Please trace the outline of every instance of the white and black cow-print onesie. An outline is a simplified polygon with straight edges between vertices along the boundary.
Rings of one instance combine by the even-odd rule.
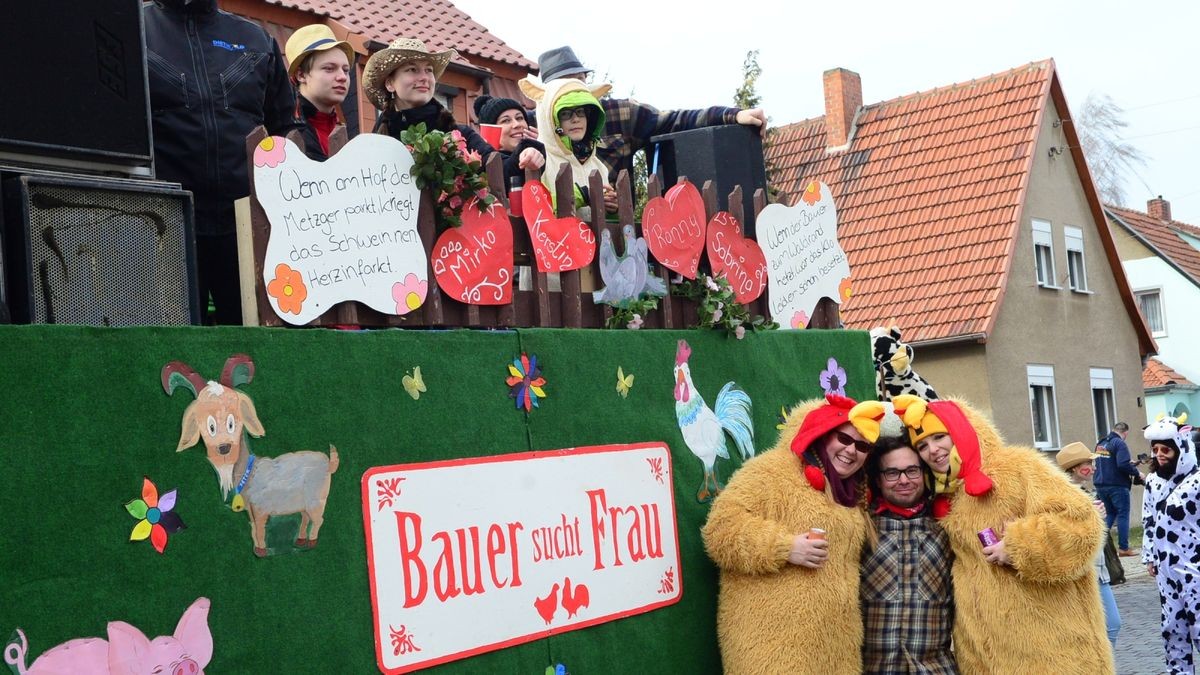
[[[1157,421],[1146,428],[1145,437],[1152,441],[1173,439],[1180,451],[1175,475],[1165,479],[1152,473],[1147,479],[1143,500],[1143,541],[1142,562],[1155,566],[1162,611],[1162,631],[1167,665],[1173,675],[1194,675],[1193,648],[1200,648],[1200,628],[1197,624],[1197,616],[1200,612],[1200,478],[1194,446],[1190,439],[1191,427],[1168,417]]]

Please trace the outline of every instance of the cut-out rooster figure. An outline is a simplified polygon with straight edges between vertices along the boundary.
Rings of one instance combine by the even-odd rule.
[[[702,462],[704,469],[704,482],[696,497],[701,503],[711,501],[723,488],[716,473],[716,457],[729,458],[725,435],[727,431],[732,438],[743,460],[748,459],[754,455],[751,399],[747,393],[735,387],[735,382],[728,382],[720,391],[716,398],[715,411],[709,408],[693,383],[687,361],[691,354],[691,348],[685,340],[679,340],[674,373],[675,380],[674,393],[676,414],[684,440],[690,451]]]
[[[553,585],[548,595],[543,598],[535,598],[533,604],[537,612],[544,620],[547,625],[551,623],[558,608],[558,601],[559,585],[556,581]]]
[[[587,584],[577,584],[573,586],[569,577],[565,577],[563,581],[561,606],[566,610],[568,619],[575,617],[580,608],[585,608],[589,606],[590,602],[590,593]]]

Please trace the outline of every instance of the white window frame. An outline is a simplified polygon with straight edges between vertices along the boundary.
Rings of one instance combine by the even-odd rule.
[[[1052,224],[1048,221],[1032,219],[1032,235],[1034,247],[1035,278],[1038,286],[1051,289],[1061,289],[1057,284],[1057,280],[1055,267],[1052,228]],[[1039,250],[1043,246],[1046,250],[1046,259],[1049,269],[1044,271],[1041,264],[1042,256]]]
[[[1055,389],[1054,370],[1053,365],[1037,364],[1027,364],[1027,382],[1029,391],[1031,418],[1031,427],[1034,448],[1045,451],[1053,451],[1058,449],[1060,444],[1060,434],[1059,419]],[[1037,437],[1037,431],[1038,425],[1035,417],[1034,404],[1036,400],[1035,393],[1035,387],[1048,388],[1048,396],[1044,403],[1043,412],[1050,416],[1042,422],[1047,432],[1048,439],[1039,441]]]
[[[1116,402],[1113,371],[1111,368],[1089,368],[1089,374],[1095,424],[1095,428],[1097,432],[1097,438],[1103,438],[1117,422],[1116,415]],[[1096,405],[1096,395],[1097,391],[1108,391],[1108,401],[1112,406],[1106,413],[1102,420],[1101,412]]]
[[[1081,228],[1070,226],[1064,226],[1064,236],[1067,258],[1069,286],[1072,291],[1080,293],[1092,293],[1088,288],[1086,262],[1083,243],[1083,232]],[[1072,254],[1077,254],[1079,262],[1078,266],[1080,278],[1076,279],[1075,267],[1072,263]]]
[[[1168,333],[1167,326],[1165,307],[1164,295],[1162,287],[1150,287],[1133,291],[1137,302],[1139,311],[1143,317],[1154,338],[1166,337]],[[1142,297],[1148,295],[1157,295],[1158,299],[1159,321],[1161,325],[1159,330],[1154,330],[1150,320],[1142,310]]]

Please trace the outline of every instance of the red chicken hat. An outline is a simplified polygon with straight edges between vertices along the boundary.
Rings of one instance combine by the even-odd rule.
[[[914,396],[902,395],[894,399],[898,413],[903,406],[902,416],[910,429],[910,437],[914,445],[923,438],[938,433],[947,433],[952,440],[959,463],[958,471],[955,477],[963,481],[964,492],[972,496],[982,496],[993,488],[992,480],[982,471],[982,460],[979,437],[960,407],[954,401],[946,400],[925,401]]]
[[[826,404],[813,409],[806,415],[791,445],[791,451],[804,461],[804,454],[808,447],[825,434],[848,422],[850,410],[858,403],[852,399],[834,394],[826,394]],[[825,475],[820,469],[805,462],[805,477],[815,490],[825,490]]]

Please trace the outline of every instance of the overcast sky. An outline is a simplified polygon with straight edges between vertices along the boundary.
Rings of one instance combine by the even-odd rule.
[[[977,78],[1042,59],[1053,58],[1073,115],[1091,91],[1107,94],[1128,113],[1125,137],[1150,157],[1147,165],[1126,179],[1127,206],[1144,211],[1146,200],[1160,194],[1172,204],[1173,218],[1200,226],[1200,3],[1187,0],[1098,1],[1090,2],[1016,0],[985,3],[956,1],[823,3],[783,1],[699,3],[684,11],[685,3],[619,0],[540,4],[497,2],[493,0],[454,0],[456,6],[533,61],[546,49],[569,43],[584,62],[610,81],[617,95],[630,95],[664,109],[728,105],[741,80],[742,64],[748,50],[759,49],[759,92],[774,126],[823,115],[823,70],[841,66],[860,74],[866,104]],[[545,8],[562,7],[570,19],[556,19]],[[839,6],[838,15],[823,9]]]

